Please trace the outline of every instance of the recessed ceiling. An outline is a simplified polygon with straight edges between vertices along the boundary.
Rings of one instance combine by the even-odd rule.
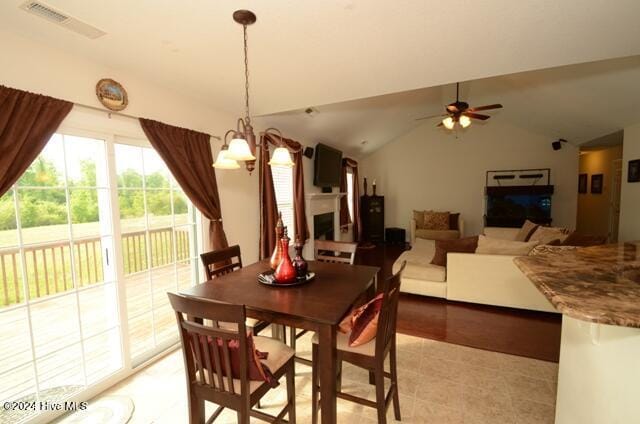
[[[473,132],[475,126],[506,122],[551,138],[564,138],[573,144],[581,144],[617,131],[640,121],[640,56],[630,57],[521,73],[466,82],[460,85],[460,98],[474,105],[501,103],[505,108],[486,112],[493,117],[485,122],[474,121],[468,132]],[[334,145],[355,156],[366,154],[420,125],[437,125],[438,119],[415,121],[420,117],[443,113],[445,105],[455,100],[455,84],[441,86],[316,107],[317,114],[309,118],[302,109],[260,117],[260,123],[278,126],[284,132],[306,140],[310,144],[321,141]]]
[[[640,54],[640,2],[633,0],[617,0],[614,5],[606,0],[471,1],[353,0],[319,1],[280,0],[262,1],[194,1],[112,0],[103,2],[80,0],[46,0],[47,5],[107,32],[105,36],[91,40],[26,13],[18,8],[24,0],[3,0],[0,4],[0,27],[5,30],[136,75],[183,93],[203,99],[212,106],[235,113],[242,112],[242,30],[231,19],[232,11],[241,7],[253,9],[259,20],[249,31],[252,107],[258,115],[381,95],[450,83],[576,63]]]

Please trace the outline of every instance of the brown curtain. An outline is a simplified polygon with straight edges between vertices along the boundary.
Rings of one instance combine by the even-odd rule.
[[[299,143],[293,140],[282,138],[292,155],[294,164],[293,173],[294,216],[294,224],[296,237],[300,237],[304,243],[309,237],[309,231],[306,218],[305,203],[304,181],[303,162],[303,146]],[[262,140],[270,141],[275,145],[279,145],[279,138],[271,134],[263,134]],[[268,155],[265,159],[265,165],[269,161]],[[271,229],[272,232],[275,225],[275,221]],[[263,231],[268,231],[268,228]]]
[[[360,240],[361,229],[360,208],[360,194],[359,189],[358,166],[357,162],[355,160],[348,158],[344,158],[342,164],[342,174],[340,186],[340,192],[347,192],[347,171],[351,170],[353,177],[353,202],[352,206],[353,212],[353,237],[356,242]],[[345,227],[352,221],[348,211],[347,196],[343,196],[340,201],[340,223],[341,227]]]
[[[263,134],[260,141],[261,146],[259,162],[259,180],[260,202],[260,255],[261,259],[269,258],[275,247],[276,240],[275,237],[275,229],[278,213],[274,185],[270,167],[268,163],[270,157],[268,142]]]
[[[45,96],[6,87],[0,85],[0,196],[5,194],[27,169],[40,153],[59,125],[72,109],[73,103]]]
[[[211,250],[218,250],[228,246],[222,223],[220,200],[214,168],[209,135],[191,130],[175,127],[156,121],[140,118],[142,128],[154,148],[164,161],[174,177],[191,201],[203,214],[210,222],[209,233]]]

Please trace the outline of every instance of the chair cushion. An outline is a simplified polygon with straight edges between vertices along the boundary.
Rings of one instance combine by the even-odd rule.
[[[375,354],[375,339],[366,343],[362,345],[353,347],[349,345],[349,335],[341,333],[337,333],[336,338],[336,346],[337,350],[351,352],[373,357]],[[312,341],[314,344],[318,344],[318,337],[317,333],[312,336]]]
[[[450,229],[442,230],[436,230],[420,229],[416,229],[415,234],[416,238],[420,238],[430,240],[445,240],[456,239],[460,237],[460,234],[459,230],[448,230]]]
[[[277,340],[268,337],[254,336],[253,340],[256,350],[269,353],[266,358],[259,361],[275,374],[296,354],[294,350]],[[269,384],[265,381],[249,380],[249,391],[252,393],[264,384]],[[239,394],[241,390],[241,380],[234,378],[233,380],[234,391]],[[208,373],[205,372],[204,380],[207,384],[211,384]],[[224,377],[223,382],[225,390],[229,390],[228,381]],[[201,381],[199,372],[196,372],[196,378]],[[215,384],[218,385],[217,377],[214,373]],[[278,383],[276,380],[275,384],[277,387]]]
[[[235,323],[219,322],[219,327],[225,329],[231,330],[233,331],[237,331],[237,326]],[[260,324],[260,321],[256,319],[252,318],[246,318],[245,324],[247,328],[252,328],[256,327],[259,322]]]

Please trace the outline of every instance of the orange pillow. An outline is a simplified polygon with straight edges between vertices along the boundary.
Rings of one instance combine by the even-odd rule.
[[[354,347],[362,345],[374,339],[376,335],[379,314],[382,306],[383,299],[383,295],[381,292],[371,301],[353,311],[351,318],[351,332],[349,336],[349,346]]]

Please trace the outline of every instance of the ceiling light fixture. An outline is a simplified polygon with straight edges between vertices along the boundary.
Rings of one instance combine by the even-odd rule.
[[[255,14],[248,10],[238,10],[233,13],[233,20],[243,26],[245,93],[245,118],[238,118],[236,129],[227,131],[224,138],[224,143],[212,167],[219,169],[239,169],[240,167],[237,161],[244,161],[247,170],[251,173],[255,168],[257,143],[251,122],[249,99],[249,81],[248,58],[247,26],[255,23],[257,19]],[[291,156],[280,131],[274,128],[270,128],[265,133],[277,132],[279,143],[268,165],[290,167],[294,166]],[[233,135],[230,142],[227,146],[227,138],[229,134]]]
[[[453,129],[455,122],[453,118],[451,117],[445,117],[447,118],[443,119],[442,124],[449,130]]]

